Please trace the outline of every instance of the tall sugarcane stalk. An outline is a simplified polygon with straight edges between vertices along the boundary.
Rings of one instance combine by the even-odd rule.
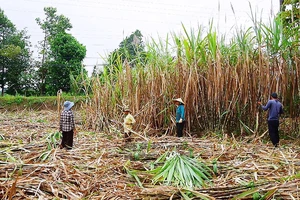
[[[279,20],[275,20],[266,25],[257,20],[253,19],[254,27],[245,30],[239,28],[235,29],[234,37],[229,40],[223,35],[218,38],[218,33],[214,30],[211,23],[207,33],[201,27],[197,30],[192,29],[188,31],[183,25],[184,34],[171,34],[175,46],[170,46],[170,39],[149,42],[147,46],[146,63],[137,63],[134,68],[125,62],[119,62],[110,68],[116,69],[110,73],[104,72],[100,80],[96,78],[92,80],[92,95],[89,104],[90,108],[87,117],[92,121],[88,122],[96,129],[101,129],[105,119],[120,119],[122,115],[122,107],[126,105],[133,109],[133,113],[137,113],[137,125],[141,131],[146,127],[150,127],[156,130],[159,129],[172,130],[172,119],[175,113],[175,108],[170,102],[175,97],[182,97],[186,103],[187,130],[197,129],[201,131],[218,129],[225,132],[232,131],[243,132],[244,124],[256,133],[260,130],[257,122],[264,118],[263,113],[258,113],[256,101],[260,98],[267,100],[270,93],[275,91],[279,93],[283,104],[290,108],[289,112],[296,116],[298,109],[292,102],[300,96],[299,84],[300,65],[299,52],[290,50],[290,46],[299,45],[299,41],[294,41],[282,37]]]
[[[61,100],[62,90],[61,89],[57,91],[57,107],[58,119],[60,119],[61,109]]]

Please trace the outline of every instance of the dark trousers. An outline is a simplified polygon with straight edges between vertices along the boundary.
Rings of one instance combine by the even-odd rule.
[[[270,120],[268,121],[268,125],[269,135],[271,140],[274,146],[277,146],[279,142],[279,121],[277,120]]]
[[[63,130],[62,135],[62,139],[61,146],[63,147],[67,147],[65,148],[71,149],[73,145],[73,137],[74,133],[72,129],[71,131],[65,132]]]
[[[182,123],[176,123],[176,129],[177,137],[182,137],[183,135],[184,122],[185,124],[184,120]]]
[[[131,142],[131,132],[124,132],[124,142]]]

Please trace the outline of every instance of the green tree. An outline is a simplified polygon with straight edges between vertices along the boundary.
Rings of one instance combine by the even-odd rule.
[[[82,66],[82,62],[86,55],[86,47],[81,44],[70,34],[62,32],[53,37],[50,42],[50,51],[51,49],[50,57],[54,59],[48,63],[48,74],[46,79],[47,85],[47,90],[49,94],[55,94],[57,90],[61,89],[64,91],[69,92],[71,83],[70,82],[70,76],[76,77],[81,74],[81,72],[87,73]]]
[[[51,43],[52,38],[55,38],[57,34],[64,33],[72,28],[72,24],[71,24],[69,19],[63,15],[58,15],[57,13],[57,9],[52,7],[46,7],[44,8],[45,16],[46,16],[43,20],[40,18],[36,18],[37,23],[43,31],[44,33],[44,38],[43,40],[39,42],[40,56],[40,60],[41,58],[38,74],[40,80],[39,83],[39,87],[41,94],[45,94],[46,82],[46,78],[48,75],[49,67],[53,66],[53,59],[51,56],[50,41]]]
[[[18,31],[13,23],[8,19],[4,13],[4,11],[0,9],[0,60],[1,84],[1,93],[3,97],[5,85],[7,88],[7,93],[11,94],[20,93],[25,93],[23,86],[23,84],[32,85],[28,82],[32,80],[26,78],[26,74],[31,66],[31,53],[29,49],[30,45],[29,41],[25,31]]]
[[[287,34],[293,37],[297,37],[297,39],[299,39],[300,19],[300,1],[298,0],[280,0],[280,12],[278,16],[279,16],[282,21],[283,29],[283,33],[286,34]]]
[[[120,70],[123,63],[126,61],[132,66],[136,66],[137,63],[144,63],[145,61],[145,47],[143,41],[143,37],[142,33],[138,30],[134,31],[129,37],[127,37],[119,44],[119,48],[115,49],[114,51],[110,53],[107,60],[107,64],[105,67],[109,74],[110,73],[118,69]]]
[[[32,94],[36,88],[35,87],[35,71],[33,68],[31,55],[29,38],[27,35],[26,31],[19,31],[21,32],[17,33],[13,39],[12,43],[20,48],[20,50],[19,54],[12,59],[10,59],[8,63],[7,78],[7,93],[15,95],[16,94],[28,94],[29,90],[31,94]]]
[[[121,53],[121,57],[122,61],[125,61],[126,58],[128,62],[133,64],[133,65],[139,61],[136,60],[141,59],[141,55],[143,55],[144,49],[145,48],[143,43],[142,38],[143,36],[139,30],[134,31],[129,37],[127,37],[120,43],[119,48],[119,49]]]

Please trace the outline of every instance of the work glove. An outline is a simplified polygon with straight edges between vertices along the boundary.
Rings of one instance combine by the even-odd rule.
[[[182,123],[183,120],[180,118],[179,123]]]

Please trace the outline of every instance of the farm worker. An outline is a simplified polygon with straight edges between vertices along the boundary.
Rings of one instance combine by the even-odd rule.
[[[124,114],[125,114],[123,126],[124,128],[124,142],[126,143],[127,141],[131,141],[131,138],[130,138],[132,131],[133,126],[136,122],[134,118],[131,114],[131,112],[129,108],[125,108],[124,110]]]
[[[183,130],[185,122],[185,112],[184,103],[181,98],[176,98],[178,99],[173,99],[173,101],[175,104],[177,108],[176,109],[176,127],[177,137],[182,137],[183,135]]]
[[[261,102],[258,102],[259,106],[260,104],[261,106],[264,111],[269,110],[268,117],[268,129],[270,138],[274,146],[277,147],[279,144],[279,133],[278,129],[279,127],[279,115],[282,114],[283,114],[283,107],[281,103],[279,102],[278,98],[277,93],[273,93],[270,95],[270,99],[267,103],[266,106],[263,106]]]
[[[73,136],[76,135],[76,131],[75,127],[74,116],[73,112],[71,109],[74,105],[74,103],[69,101],[65,101],[64,104],[64,109],[61,113],[60,118],[60,127],[59,129],[62,133],[62,139],[61,143],[60,148],[63,148],[72,149],[73,145]]]

